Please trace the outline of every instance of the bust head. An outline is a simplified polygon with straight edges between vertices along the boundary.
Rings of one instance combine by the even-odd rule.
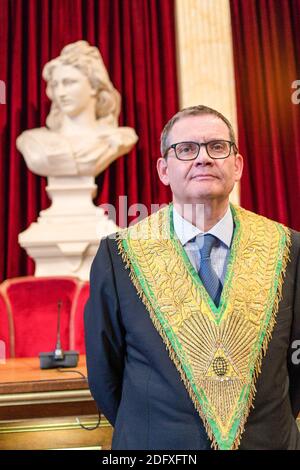
[[[99,51],[96,47],[92,47],[85,41],[79,41],[68,45],[63,48],[60,55],[46,64],[43,70],[43,77],[47,82],[47,94],[52,102],[51,109],[46,121],[48,127],[52,130],[60,130],[63,115],[66,114],[72,117],[82,112],[92,98],[95,103],[95,118],[104,120],[108,125],[117,126],[118,117],[120,112],[120,96],[117,90],[113,86],[110,80]],[[58,87],[60,83],[65,83],[69,91],[65,97],[59,98]]]

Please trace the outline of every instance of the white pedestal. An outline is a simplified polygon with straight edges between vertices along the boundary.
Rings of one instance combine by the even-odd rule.
[[[36,265],[35,272],[36,277],[47,276],[65,275],[76,276],[84,281],[89,279],[90,266],[99,246],[100,239],[118,230],[118,226],[105,215],[104,211],[93,204],[92,199],[96,193],[97,187],[94,182],[94,177],[84,176],[76,176],[62,177],[48,177],[47,193],[52,201],[50,208],[40,212],[37,222],[31,224],[29,228],[19,234],[19,243],[34,260]]]

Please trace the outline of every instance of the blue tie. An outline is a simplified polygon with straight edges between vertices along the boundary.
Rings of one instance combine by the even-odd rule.
[[[216,306],[220,305],[219,304],[220,298],[222,290],[222,284],[212,266],[210,257],[212,249],[217,243],[217,239],[214,235],[210,234],[206,234],[203,238],[203,245],[200,251],[201,258],[199,271],[198,272],[203,284]]]

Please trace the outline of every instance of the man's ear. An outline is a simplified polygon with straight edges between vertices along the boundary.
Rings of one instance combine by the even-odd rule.
[[[237,153],[235,157],[235,180],[236,182],[240,180],[242,175],[244,163],[243,162],[243,158],[241,154]]]
[[[157,171],[160,179],[163,184],[167,186],[169,185],[168,168],[168,163],[166,158],[160,157],[157,161]]]

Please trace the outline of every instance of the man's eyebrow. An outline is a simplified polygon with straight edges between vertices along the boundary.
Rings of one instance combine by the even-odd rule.
[[[225,137],[216,136],[212,137],[209,137],[201,139],[197,138],[182,138],[182,140],[176,140],[178,141],[173,143],[188,142],[204,142],[204,143],[217,140],[230,140],[230,138],[229,136]]]

